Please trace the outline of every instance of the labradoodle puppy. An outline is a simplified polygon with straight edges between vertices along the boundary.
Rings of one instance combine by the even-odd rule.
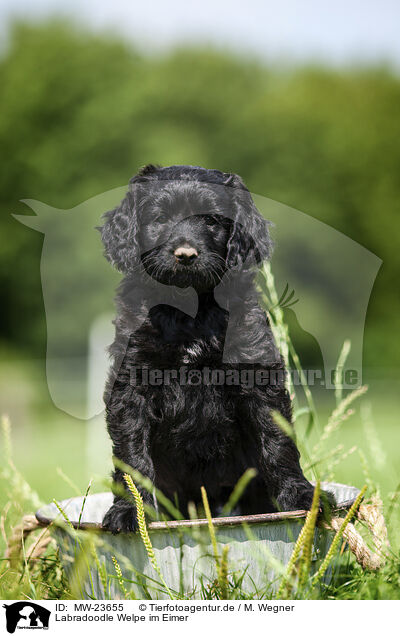
[[[119,206],[106,214],[101,232],[107,259],[124,274],[117,298],[116,337],[111,349],[113,363],[105,393],[106,417],[115,457],[139,472],[178,505],[186,517],[188,502],[201,503],[201,486],[205,486],[213,515],[218,515],[237,481],[248,467],[256,468],[257,475],[247,488],[239,504],[242,515],[281,510],[309,509],[314,488],[303,476],[295,443],[273,422],[271,411],[277,411],[291,422],[291,402],[285,386],[285,365],[276,347],[267,318],[258,303],[254,282],[257,266],[269,256],[271,247],[267,223],[258,212],[249,192],[238,175],[190,166],[157,167],[148,165],[132,178],[125,198]],[[134,531],[137,526],[135,506],[117,493],[102,525],[113,533]],[[139,488],[145,503],[154,505],[153,495],[143,488]],[[123,471],[118,466],[113,474],[114,482],[123,483]]]

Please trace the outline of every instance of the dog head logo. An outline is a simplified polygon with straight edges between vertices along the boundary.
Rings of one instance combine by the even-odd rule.
[[[271,267],[274,275],[278,302],[293,333],[306,344],[312,340],[317,349],[327,378],[335,370],[339,353],[345,340],[350,339],[352,344],[346,367],[357,370],[357,384],[361,382],[363,337],[366,312],[374,281],[381,263],[380,259],[357,243],[331,227],[299,211],[261,196],[252,195],[233,183],[220,184],[203,181],[196,184],[196,207],[188,205],[189,177],[186,188],[179,188],[181,198],[177,201],[177,183],[166,174],[157,185],[148,173],[124,187],[97,196],[69,210],[57,210],[37,201],[25,200],[37,216],[17,215],[18,221],[44,233],[41,273],[47,328],[47,380],[50,394],[57,407],[77,417],[90,418],[103,410],[102,394],[108,367],[106,348],[113,340],[114,330],[111,321],[114,314],[113,298],[119,271],[124,271],[128,263],[135,275],[138,265],[131,256],[141,240],[142,257],[162,240],[162,232],[152,231],[163,224],[163,215],[172,213],[177,203],[187,216],[202,215],[205,202],[201,190],[213,191],[221,204],[212,212],[235,222],[236,238],[228,243],[232,267],[246,251],[254,265],[258,265],[271,253],[266,218],[272,222],[272,235],[275,245]],[[196,314],[198,290],[182,281],[177,286],[148,276],[149,304],[169,304],[192,316]],[[215,299],[224,308],[232,303],[232,276],[228,270],[215,289]],[[103,238],[109,258],[117,270],[110,267],[103,255],[99,235],[94,230],[102,213],[108,210],[103,226]],[[97,330],[99,316],[108,316],[98,338],[91,339],[91,334]],[[235,342],[234,325],[230,320],[225,345]],[[184,246],[177,258],[190,259],[195,255]],[[220,264],[215,260],[206,275],[212,278]],[[88,341],[90,345],[89,367],[93,369],[87,382]],[[162,260],[148,264],[161,273]],[[143,220],[150,211],[153,219],[146,229]],[[88,384],[92,386],[92,399],[86,402]],[[261,212],[246,218],[245,211],[251,209]],[[248,230],[247,240],[240,234],[241,225]],[[260,247],[259,252],[250,249],[252,241]],[[78,402],[76,393],[83,387],[82,399]],[[233,190],[236,198],[232,206]]]
[[[22,601],[9,604],[10,605],[4,604],[6,615],[6,626],[7,632],[13,634],[16,629],[48,629],[50,615],[50,611],[35,603]]]

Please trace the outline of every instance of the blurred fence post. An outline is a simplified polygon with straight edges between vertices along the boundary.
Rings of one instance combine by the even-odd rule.
[[[111,444],[106,429],[104,413],[103,393],[109,366],[109,358],[106,350],[113,338],[112,316],[108,314],[100,314],[92,324],[89,334],[88,359],[87,406],[88,425],[87,430],[87,447],[86,452],[88,472],[90,476],[96,475],[105,476],[111,472],[112,466],[112,457]]]

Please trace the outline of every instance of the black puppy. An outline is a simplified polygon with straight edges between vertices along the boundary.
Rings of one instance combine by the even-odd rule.
[[[244,514],[266,513],[275,510],[309,509],[314,487],[303,477],[296,445],[272,421],[271,410],[277,410],[290,422],[292,405],[286,389],[284,364],[276,348],[267,318],[258,304],[254,286],[255,266],[269,256],[271,246],[267,223],[258,212],[246,187],[238,175],[189,166],[155,167],[150,164],[131,180],[129,190],[121,205],[105,215],[106,222],[101,229],[106,256],[124,275],[117,298],[116,337],[111,349],[114,361],[106,388],[106,417],[115,457],[140,472],[171,499],[177,498],[182,514],[186,516],[188,502],[201,502],[200,486],[205,485],[213,515],[217,515],[243,472],[250,467],[257,469],[257,476],[249,485],[240,503],[240,512]],[[104,527],[114,532],[136,530],[137,524],[135,507],[117,494],[103,521]],[[144,502],[153,504],[152,494],[140,488]],[[117,468],[113,476],[116,482],[123,482],[121,469]]]

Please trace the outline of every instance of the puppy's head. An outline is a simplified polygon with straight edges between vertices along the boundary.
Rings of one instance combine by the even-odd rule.
[[[267,223],[258,212],[249,192],[238,175],[189,166],[173,166],[165,168],[148,165],[132,178],[127,195],[119,206],[105,215],[105,222],[101,230],[106,256],[120,271],[126,274],[133,273],[140,264],[153,278],[162,283],[184,287],[191,286],[200,291],[215,287],[229,268],[250,268],[268,257],[271,245]]]

